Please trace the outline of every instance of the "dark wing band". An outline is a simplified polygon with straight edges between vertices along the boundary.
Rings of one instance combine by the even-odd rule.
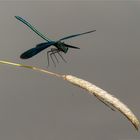
[[[22,59],[26,59],[30,58],[34,56],[40,52],[54,44],[56,42],[48,42],[46,43],[42,43],[37,45],[37,46],[26,51],[22,54],[21,54],[20,58]]]

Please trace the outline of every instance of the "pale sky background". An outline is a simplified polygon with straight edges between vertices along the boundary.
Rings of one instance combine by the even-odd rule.
[[[22,60],[19,58],[20,54],[27,50],[44,41],[25,26],[14,18],[15,15],[21,16],[37,27],[41,32],[46,33],[47,37],[54,40],[69,35],[96,29],[97,31],[91,34],[85,35],[65,41],[66,43],[80,47],[80,50],[69,49],[69,52],[64,56],[68,63],[64,63],[60,58],[60,64],[55,68],[52,63],[48,70],[63,74],[71,74],[89,81],[106,90],[117,97],[122,101],[140,118],[140,31],[140,2],[126,1],[111,2],[79,1],[54,1],[46,2],[24,1],[20,2],[16,1],[0,1],[0,59],[30,65],[46,68],[47,62],[46,50],[32,58],[27,60]],[[103,140],[140,140],[140,133],[136,131],[128,120],[117,111],[113,112],[93,96],[87,94],[87,92],[60,79],[34,71],[20,68],[16,68],[12,66],[0,65],[0,139],[3,140]]]

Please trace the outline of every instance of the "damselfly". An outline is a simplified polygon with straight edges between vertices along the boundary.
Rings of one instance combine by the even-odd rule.
[[[26,25],[37,34],[47,42],[41,43],[36,45],[36,47],[30,49],[21,54],[20,58],[22,59],[26,59],[30,58],[34,56],[45,49],[51,46],[55,46],[55,48],[51,48],[48,52],[47,50],[48,67],[49,65],[49,56],[56,67],[56,65],[53,57],[54,56],[57,62],[59,62],[57,57],[56,54],[58,54],[62,59],[62,60],[66,62],[66,61],[61,54],[61,52],[65,53],[65,54],[67,53],[69,48],[77,49],[81,49],[78,47],[72,46],[67,44],[63,42],[62,41],[75,37],[86,34],[91,33],[96,31],[97,30],[92,30],[87,32],[71,35],[64,37],[56,41],[51,40],[45,36],[40,32],[32,25],[24,19],[18,16],[15,16],[16,20],[17,19]]]

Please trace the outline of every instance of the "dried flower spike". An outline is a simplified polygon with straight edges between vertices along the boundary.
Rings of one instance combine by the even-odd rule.
[[[100,101],[104,101],[118,110],[124,115],[127,117],[137,130],[138,130],[139,125],[139,121],[138,120],[131,110],[124,104],[118,99],[112,95],[108,93],[102,89],[96,86],[89,82],[84,80],[71,75],[63,75],[64,79],[75,85],[80,87],[88,91],[91,95],[95,95],[98,98],[102,100]]]

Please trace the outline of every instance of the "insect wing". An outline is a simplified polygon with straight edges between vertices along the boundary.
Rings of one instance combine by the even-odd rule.
[[[66,44],[64,44],[65,46],[69,48],[79,49],[81,48],[73,46]]]
[[[25,59],[26,59],[30,58],[34,56],[40,52],[54,44],[54,42],[50,42],[48,43],[42,43],[37,45],[37,46],[26,51],[22,54],[21,54],[20,58]]]
[[[40,37],[49,42],[50,41],[52,41],[50,39],[45,36],[40,32],[32,25],[24,19],[23,18],[19,16],[15,16],[16,19],[20,21],[26,25],[33,31],[40,36]]]
[[[50,41],[52,42],[47,42],[41,43],[36,45],[36,48],[44,48],[45,46],[48,47],[51,45],[53,45],[57,42],[54,41]]]
[[[71,38],[79,36],[90,33],[95,32],[97,30],[94,30],[90,31],[78,34],[68,36],[60,39],[59,41],[65,40]]]

